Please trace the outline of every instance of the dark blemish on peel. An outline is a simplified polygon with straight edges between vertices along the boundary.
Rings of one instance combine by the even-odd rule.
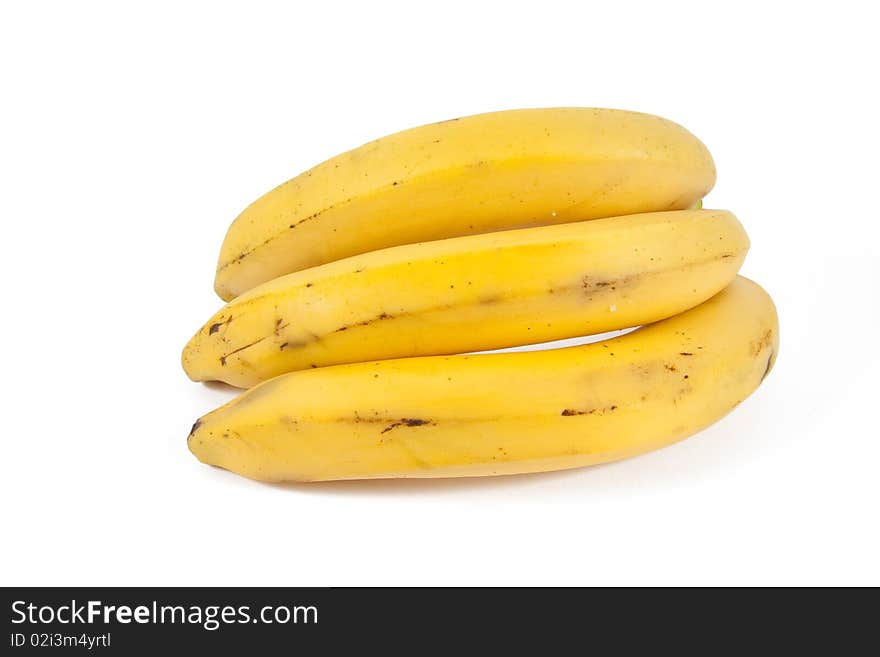
[[[414,427],[426,425],[431,425],[436,424],[429,420],[414,418],[403,418],[400,420],[392,423],[386,427],[381,432],[382,434],[386,433],[396,428],[401,426]]]
[[[693,353],[691,352],[679,352],[679,355],[684,356],[693,356]]]
[[[217,322],[211,325],[207,334],[211,335],[219,331],[220,327],[227,325],[232,321],[233,317],[231,315],[228,319],[222,322]]]
[[[280,345],[280,351],[284,351],[286,349],[292,349],[305,347],[309,343],[306,341],[286,341]]]
[[[385,312],[383,312],[378,315],[372,318],[355,323],[357,324],[346,325],[339,328],[334,332],[340,332],[348,330],[350,328],[357,326],[367,326],[373,322],[385,320],[394,318],[393,316]]]
[[[201,425],[202,423],[201,419],[199,419],[192,425],[191,430],[188,436],[188,439],[194,435],[194,434]]]
[[[768,329],[754,346],[754,353],[756,356],[766,347],[771,344],[773,333],[772,329]]]
[[[313,286],[313,283],[306,283],[305,286],[307,288],[309,288]]]
[[[583,288],[588,290],[596,288],[602,288],[612,286],[613,281],[605,280],[592,280],[589,276],[582,278],[582,284]]]
[[[334,206],[330,206],[323,211],[316,212],[308,216],[289,225],[289,229],[293,229],[302,224],[308,221],[312,220],[316,218],[325,211],[330,209]],[[271,238],[263,242],[262,246],[270,242],[272,238]]]
[[[612,405],[606,408],[578,409],[565,409],[561,412],[561,416],[572,416],[591,415],[597,413],[602,414],[616,410],[619,407],[616,405]]]
[[[222,366],[226,366],[226,361],[228,357],[253,346],[265,340],[267,336],[265,336],[249,344],[234,350],[220,357],[220,362]]]
[[[608,289],[615,291],[621,286],[635,283],[638,275],[630,275],[617,279],[601,279],[595,280],[589,275],[582,278],[581,282],[582,288],[588,292],[595,291],[600,291]]]

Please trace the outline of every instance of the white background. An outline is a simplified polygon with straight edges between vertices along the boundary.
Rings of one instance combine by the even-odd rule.
[[[221,3],[6,2],[0,12],[0,201],[2,205],[2,424],[0,583],[8,585],[721,584],[880,584],[877,508],[880,455],[878,358],[878,167],[877,36],[869,2],[802,3],[614,2],[456,3],[240,3],[236,10]],[[715,156],[720,179],[705,204],[735,211],[754,244],[742,272],[763,284],[779,305],[782,341],[777,367],[759,391],[716,426],[678,445],[626,462],[584,470],[497,479],[269,486],[201,465],[185,448],[193,419],[232,397],[229,390],[190,383],[179,366],[180,348],[220,303],[211,290],[216,255],[228,223],[257,195],[329,156],[389,132],[436,120],[495,109],[558,105],[606,106],[656,113],[683,124],[705,141]]]

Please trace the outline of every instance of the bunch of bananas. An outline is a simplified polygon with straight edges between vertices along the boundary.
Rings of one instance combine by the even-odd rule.
[[[713,161],[705,146],[681,126],[651,115],[607,109],[555,108],[494,112],[420,127],[378,139],[316,166],[256,200],[232,223],[221,249],[214,289],[227,302],[191,339],[181,355],[185,372],[195,381],[217,380],[251,389],[194,423],[187,445],[200,461],[265,481],[493,475],[570,468],[620,459],[676,442],[717,421],[757,388],[773,365],[779,342],[774,303],[758,285],[737,275],[750,242],[732,213],[700,208],[716,177]],[[643,327],[612,339],[569,348],[493,354],[468,353],[593,334],[636,326]]]

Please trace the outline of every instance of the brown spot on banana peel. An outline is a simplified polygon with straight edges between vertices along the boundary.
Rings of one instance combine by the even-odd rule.
[[[593,287],[606,287],[612,285],[612,281],[608,280],[604,280],[592,281],[588,278],[584,278],[584,288]]]
[[[332,205],[324,210],[319,211],[310,215],[291,224],[289,224],[288,229],[294,229],[300,225],[316,218],[325,211],[333,207]],[[280,233],[266,240],[258,246],[263,246],[271,241],[280,234]]]
[[[309,341],[285,341],[280,345],[279,350],[283,351],[287,349],[292,349],[301,348],[305,346],[311,342]]]
[[[753,343],[753,354],[757,356],[767,347],[771,344],[773,336],[773,329],[767,329],[766,331],[757,342]]]
[[[224,321],[211,324],[208,331],[208,335],[211,335],[219,331],[221,327],[228,325],[232,321],[233,317],[231,316]]]
[[[202,424],[202,423],[201,419],[199,419],[192,425],[190,433],[188,435],[187,440],[189,440],[195,433]]]
[[[251,343],[244,346],[238,348],[220,357],[221,366],[225,366],[227,358],[231,356],[249,348],[265,340],[269,336],[265,336]]]
[[[622,286],[631,282],[631,280],[637,278],[639,275],[630,275],[615,279],[595,279],[590,276],[585,276],[582,280],[581,286],[586,292],[591,293],[597,291],[608,289],[616,291],[618,286]]]
[[[404,426],[409,427],[416,427],[428,425],[437,425],[434,420],[419,418],[405,418],[393,419],[380,415],[377,410],[375,415],[362,415],[355,411],[354,417],[345,417],[339,418],[340,422],[347,422],[377,424],[387,424],[380,433],[384,434],[398,427]]]
[[[343,332],[351,328],[358,326],[367,326],[375,322],[394,318],[393,316],[387,313],[383,312],[376,316],[375,317],[352,324],[346,325],[338,328],[333,332]]]
[[[403,418],[400,420],[392,423],[386,427],[381,432],[382,434],[386,433],[396,428],[401,426],[414,427],[426,425],[431,425],[436,424],[431,421],[417,418]]]
[[[602,408],[580,409],[564,409],[560,415],[568,417],[572,416],[591,415],[597,413],[602,414],[614,411],[618,408],[617,404]]]

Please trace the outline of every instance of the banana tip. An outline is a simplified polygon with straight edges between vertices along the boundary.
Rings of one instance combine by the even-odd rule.
[[[193,424],[187,438],[188,441],[192,437],[201,425],[202,423],[201,419],[197,419],[195,423]]]
[[[214,285],[214,290],[218,297],[225,302],[228,302],[234,299],[236,295],[226,288],[226,287],[219,275],[215,278]]]

